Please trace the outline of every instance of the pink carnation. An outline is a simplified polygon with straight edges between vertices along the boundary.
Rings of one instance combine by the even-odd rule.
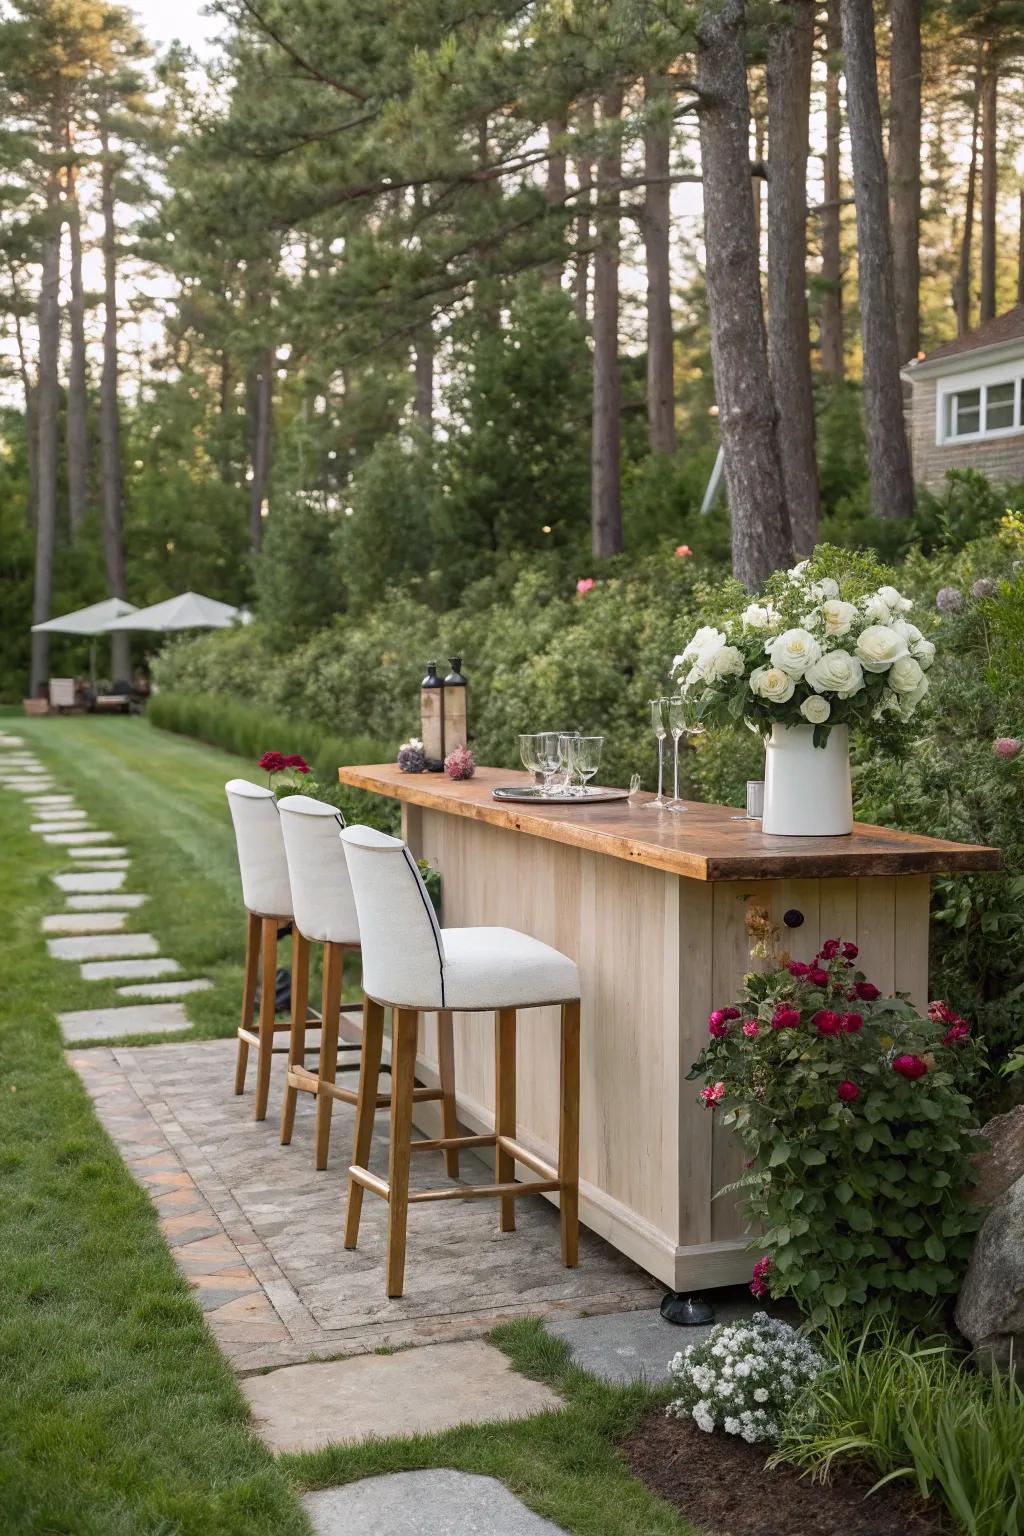
[[[928,1066],[922,1057],[914,1054],[904,1054],[895,1058],[892,1064],[892,1070],[899,1075],[910,1081],[914,1081],[925,1075],[928,1071]]]
[[[771,1022],[773,1028],[778,1029],[799,1027],[801,1019],[800,1011],[785,1004],[781,1004],[774,1011]]]
[[[844,1080],[838,1085],[837,1092],[839,1098],[845,1102],[855,1102],[860,1096],[860,1090],[857,1084],[849,1080]]]
[[[713,1107],[718,1104],[725,1092],[725,1082],[718,1082],[713,1085],[709,1085],[702,1089],[699,1096],[702,1103],[708,1107]]]

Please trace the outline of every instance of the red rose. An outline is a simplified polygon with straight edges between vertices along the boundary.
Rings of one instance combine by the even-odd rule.
[[[906,1079],[912,1081],[917,1080],[928,1072],[928,1065],[920,1056],[912,1054],[904,1054],[895,1058],[892,1064],[892,1070]]]
[[[752,1279],[750,1285],[750,1290],[755,1297],[760,1298],[768,1294],[769,1289],[767,1281],[767,1276],[771,1267],[771,1261],[768,1256],[764,1256],[756,1262],[753,1268]]]
[[[771,1022],[774,1029],[793,1028],[799,1026],[801,1019],[800,1011],[785,1004],[781,1004],[774,1011]]]
[[[854,989],[855,995],[860,999],[866,1001],[872,1001],[877,999],[881,994],[879,988],[872,983],[866,981],[856,982]]]
[[[944,1001],[936,1000],[930,1003],[927,1010],[928,1016],[933,1022],[952,1024],[959,1021],[959,1017]]]
[[[298,754],[293,754],[284,758],[285,767],[294,769],[302,773],[307,774],[311,772],[310,767],[304,758]]]
[[[846,959],[851,961],[857,958],[859,951],[859,947],[851,941],[843,944],[843,954]]]
[[[843,1014],[842,1023],[842,1027],[845,1032],[852,1033],[858,1032],[863,1027],[863,1018],[861,1014],[854,1012]]]
[[[839,1098],[845,1102],[855,1102],[860,1096],[860,1090],[857,1084],[849,1080],[844,1080],[838,1085],[837,1092]]]
[[[282,772],[286,766],[286,758],[279,752],[267,752],[260,759],[257,766],[269,773]]]
[[[808,976],[811,970],[811,966],[803,962],[794,961],[789,963],[788,968],[790,974],[796,978],[802,978]]]
[[[702,1089],[699,1095],[701,1102],[707,1107],[714,1107],[721,1099],[725,1091],[725,1082],[718,1082],[713,1085],[709,1085]]]
[[[838,1034],[842,1026],[842,1020],[840,1014],[831,1010],[823,1009],[818,1011],[813,1015],[813,1020],[820,1034],[831,1036]]]
[[[722,1038],[728,1035],[729,1031],[728,1024],[714,1013],[709,1018],[709,1033],[715,1038]]]
[[[831,959],[835,958],[839,954],[840,946],[840,939],[829,939],[824,942],[819,953],[819,958]]]
[[[828,972],[824,969],[820,967],[812,967],[809,971],[808,978],[811,983],[820,987],[824,987],[828,984],[829,978]]]
[[[950,1026],[943,1039],[943,1044],[949,1046],[961,1043],[970,1037],[970,1027],[964,1020],[960,1020]]]

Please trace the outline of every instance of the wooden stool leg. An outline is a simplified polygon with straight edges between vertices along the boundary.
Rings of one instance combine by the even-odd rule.
[[[321,1043],[318,1073],[320,1081],[333,1085],[336,1078],[339,1032],[339,1014],[342,989],[344,946],[334,943],[324,945],[322,1005]],[[315,1148],[315,1168],[322,1171],[327,1167],[333,1106],[333,1097],[328,1093],[318,1092],[316,1103]]]
[[[309,941],[293,926],[292,953],[292,1007],[288,1064],[289,1068],[304,1065],[306,1022],[308,1013],[309,973]],[[293,1132],[298,1090],[286,1077],[282,1107],[280,1137],[281,1145],[290,1145]]]
[[[495,1027],[495,1131],[498,1136],[515,1137],[517,1117],[516,1086],[516,1009],[510,1008],[497,1011]],[[498,1184],[512,1182],[515,1176],[514,1158],[497,1143],[495,1150],[495,1177]],[[500,1201],[500,1231],[510,1232],[515,1230],[515,1201],[513,1196],[501,1196]]]
[[[256,1094],[253,1117],[259,1122],[265,1119],[269,1094],[276,1010],[276,985],[278,925],[276,918],[264,918],[261,922],[261,994],[258,1030],[260,1043],[258,1052]]]
[[[562,1263],[568,1267],[575,1267],[578,1261],[579,1227],[578,1206],[579,1154],[580,1044],[580,1001],[576,1000],[562,1004],[561,1015],[561,1061],[559,1151],[558,1167]]]
[[[399,1008],[394,1015],[391,1070],[391,1095],[387,1261],[387,1296],[394,1299],[402,1295],[404,1282],[412,1126],[413,1095],[417,1046],[418,1012]]]
[[[383,1005],[364,996],[362,1041],[353,1158],[353,1166],[369,1168],[382,1051],[384,1012]],[[357,1245],[363,1194],[363,1187],[350,1177],[343,1247],[354,1250]]]
[[[260,943],[260,919],[251,912],[247,912],[245,963],[240,1026],[251,1031],[253,1019],[255,992],[258,974]],[[239,1037],[237,1052],[234,1091],[236,1096],[243,1094],[249,1053],[249,1042]]]
[[[459,1135],[456,1110],[453,1018],[451,1010],[442,1010],[437,1015],[438,1064],[439,1082],[443,1097],[441,1103],[442,1134],[445,1139]],[[444,1153],[446,1174],[451,1178],[458,1179],[460,1170],[458,1148],[447,1148]]]

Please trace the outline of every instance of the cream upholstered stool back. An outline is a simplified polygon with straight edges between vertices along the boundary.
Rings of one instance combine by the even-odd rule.
[[[258,1051],[254,1118],[262,1121],[266,1116],[276,1019],[276,979],[279,930],[292,922],[292,899],[277,803],[271,789],[235,778],[224,785],[234,829],[247,923],[245,969],[235,1077],[235,1095],[243,1093],[250,1045]],[[259,1021],[254,1032],[253,1023],[258,975],[260,979]],[[293,990],[301,967],[298,957],[293,956]]]
[[[486,1146],[494,1147],[496,1183],[465,1188],[466,1196],[493,1196],[500,1199],[502,1232],[515,1229],[514,1199],[523,1193],[559,1193],[562,1261],[572,1267],[578,1259],[578,1169],[580,980],[575,962],[555,949],[513,929],[491,927],[440,929],[416,863],[404,842],[373,829],[361,825],[341,831],[360,925],[364,988],[367,998],[354,1155],[350,1169],[345,1247],[357,1246],[363,1192],[365,1188],[387,1200],[387,1295],[403,1294],[408,1203],[453,1198],[452,1188],[408,1193],[412,1152]],[[495,1133],[462,1137],[446,1130],[440,1139],[411,1140],[419,1012],[439,1010],[439,1019],[449,1019],[451,1010],[495,1012]],[[559,1004],[561,1017],[561,1108],[557,1169],[516,1140],[516,1045],[517,1009]],[[381,1049],[383,1004],[393,1005],[391,1121],[388,1181],[368,1169]],[[514,1176],[517,1161],[539,1174],[539,1179],[517,1184]],[[454,1122],[454,1071],[449,1086]]]

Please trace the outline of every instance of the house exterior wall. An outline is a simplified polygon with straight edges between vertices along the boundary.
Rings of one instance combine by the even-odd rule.
[[[910,415],[911,453],[915,482],[933,491],[940,491],[945,483],[945,473],[951,469],[974,468],[996,482],[1024,481],[1024,430],[987,440],[936,443],[936,417],[939,376],[912,381],[912,399]],[[941,381],[948,385],[948,377]]]

